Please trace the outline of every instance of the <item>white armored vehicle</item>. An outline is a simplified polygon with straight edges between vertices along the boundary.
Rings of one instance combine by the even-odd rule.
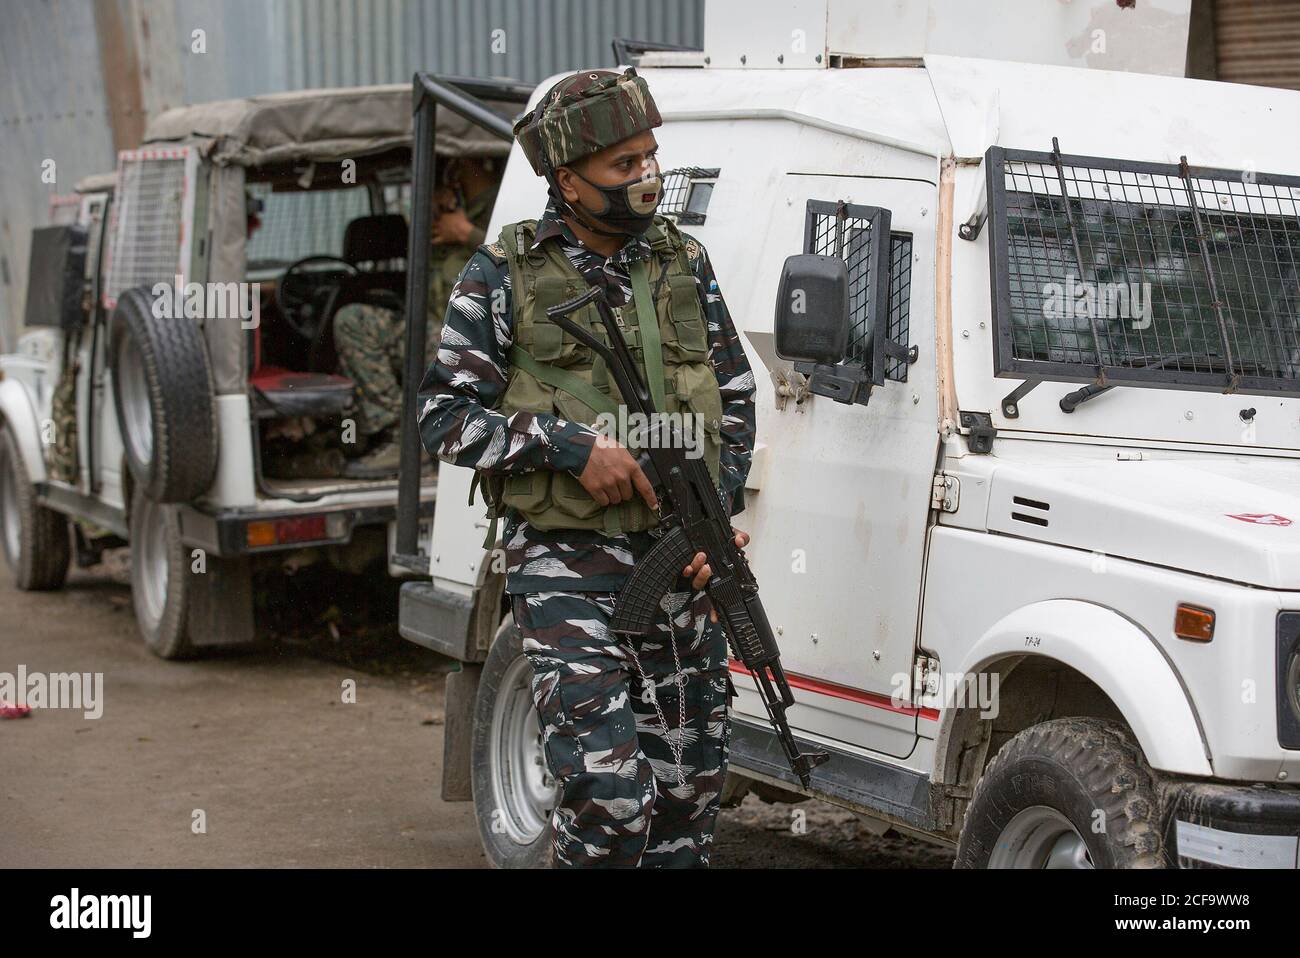
[[[638,61],[665,118],[656,135],[669,181],[664,210],[706,245],[758,379],[758,444],[739,525],[754,535],[748,551],[798,702],[787,715],[798,739],[832,753],[804,791],[793,777],[738,664],[730,750],[731,792],[818,798],[854,809],[887,827],[957,846],[958,865],[978,867],[1296,866],[1300,831],[1300,207],[1300,93],[1182,79],[1188,3],[1021,5],[984,25],[960,2],[760,4],[709,2],[704,51],[648,51]],[[483,503],[465,505],[471,473],[444,465],[433,525],[397,538],[431,580],[403,587],[403,634],[464,662],[449,681],[443,797],[475,800],[488,857],[500,866],[543,861],[554,784],[546,779],[519,641],[502,604],[500,566],[482,546]],[[510,160],[490,231],[541,210],[545,186],[518,156]],[[843,260],[841,279],[817,285],[807,254]],[[807,295],[803,313],[777,298],[782,281]]]

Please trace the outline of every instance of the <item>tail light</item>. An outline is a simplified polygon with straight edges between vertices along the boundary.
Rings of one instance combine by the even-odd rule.
[[[246,544],[249,549],[272,547],[295,543],[314,542],[344,537],[346,533],[346,518],[340,515],[315,514],[311,515],[251,521],[246,524]]]

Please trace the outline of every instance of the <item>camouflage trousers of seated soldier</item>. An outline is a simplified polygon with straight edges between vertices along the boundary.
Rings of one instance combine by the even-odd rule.
[[[555,867],[707,867],[727,764],[729,735],[727,642],[721,625],[709,621],[710,603],[705,593],[684,591],[665,597],[665,613],[659,633],[634,639],[612,633],[607,628],[617,594],[547,592],[513,596],[514,615],[534,674],[532,692],[542,732],[546,762],[561,791],[552,817]],[[681,742],[681,781],[671,745]]]
[[[356,419],[358,434],[370,436],[399,425],[403,397],[402,380],[405,370],[405,324],[401,313],[387,308],[361,303],[351,303],[340,308],[334,319],[334,339],[341,373],[353,381],[355,387],[353,407],[348,413]],[[426,367],[437,353],[442,323],[430,321],[426,341]]]

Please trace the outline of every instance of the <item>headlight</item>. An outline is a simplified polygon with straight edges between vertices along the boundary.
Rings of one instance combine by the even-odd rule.
[[[1280,612],[1277,622],[1276,663],[1277,674],[1276,715],[1278,743],[1282,748],[1300,750],[1300,612]]]
[[[1285,690],[1293,715],[1300,719],[1300,649],[1295,649],[1291,653],[1284,676]]]

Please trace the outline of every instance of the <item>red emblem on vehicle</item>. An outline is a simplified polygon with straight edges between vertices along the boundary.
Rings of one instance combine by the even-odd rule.
[[[1292,519],[1276,514],[1255,514],[1247,513],[1245,514],[1227,514],[1228,517],[1255,524],[1271,525],[1276,526],[1288,526],[1292,525]]]

